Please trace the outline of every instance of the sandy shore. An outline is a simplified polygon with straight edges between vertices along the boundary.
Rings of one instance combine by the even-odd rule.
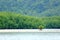
[[[37,29],[0,29],[0,32],[60,32],[60,29],[41,29],[43,30]]]

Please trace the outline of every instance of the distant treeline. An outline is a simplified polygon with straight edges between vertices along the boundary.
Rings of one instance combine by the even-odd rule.
[[[9,12],[0,12],[0,29],[35,29],[46,28],[50,28],[48,29],[53,28],[53,29],[56,28],[60,28],[60,16],[47,17],[42,17],[40,18],[31,16],[23,15],[17,13]]]

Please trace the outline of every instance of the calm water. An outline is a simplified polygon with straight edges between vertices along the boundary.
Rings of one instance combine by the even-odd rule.
[[[30,33],[32,32],[28,33],[27,32],[23,33],[0,33],[0,40],[60,40],[60,33]]]

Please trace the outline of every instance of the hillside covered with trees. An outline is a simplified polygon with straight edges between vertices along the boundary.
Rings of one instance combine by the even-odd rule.
[[[0,0],[0,11],[6,11],[19,13],[25,15],[32,16],[43,17],[48,16],[46,17],[53,16],[60,16],[60,0]]]
[[[0,29],[36,29],[47,28],[45,29],[50,28],[48,29],[52,28],[55,29],[56,28],[60,29],[60,0],[0,0]]]

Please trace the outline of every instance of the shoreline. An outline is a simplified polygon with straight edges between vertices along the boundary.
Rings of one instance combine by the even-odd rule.
[[[5,32],[12,32],[10,33],[17,32],[60,32],[60,29],[41,29],[43,30],[37,29],[0,29],[0,33]]]

